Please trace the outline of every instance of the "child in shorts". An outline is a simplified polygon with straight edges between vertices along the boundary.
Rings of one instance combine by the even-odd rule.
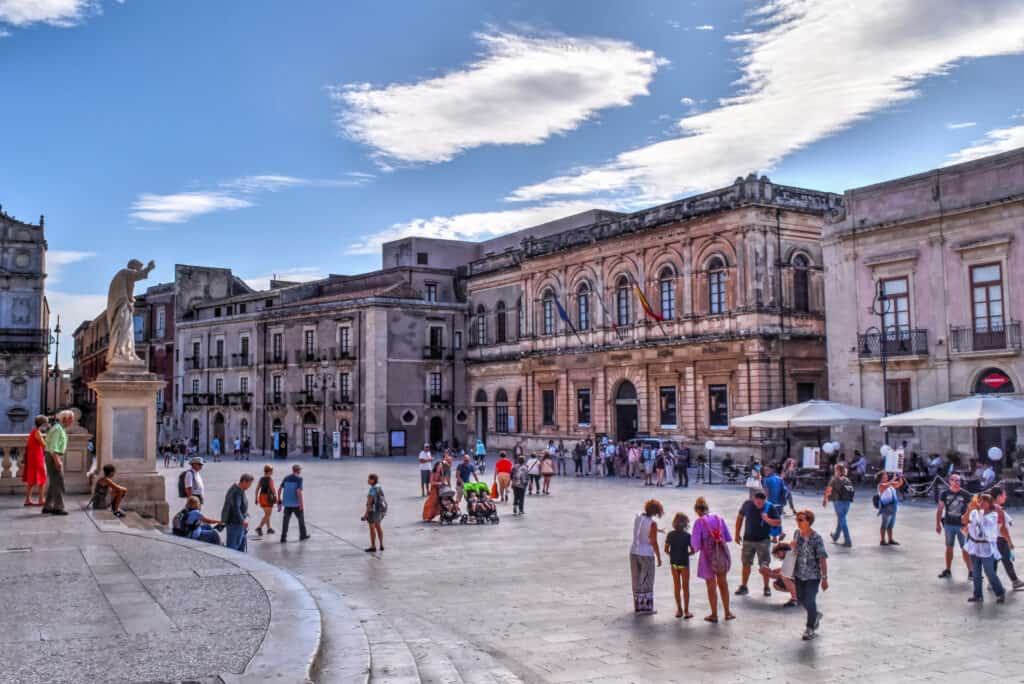
[[[125,487],[119,485],[112,479],[116,472],[116,467],[112,464],[107,464],[102,467],[103,475],[95,484],[92,498],[90,502],[91,507],[96,510],[104,509],[109,507],[116,517],[124,517],[124,513],[120,509],[121,503],[127,491]],[[110,503],[106,503],[109,495]]]
[[[776,589],[788,591],[791,598],[785,603],[783,607],[795,607],[799,605],[796,592],[796,586],[793,578],[796,560],[796,555],[789,544],[779,543],[772,548],[772,556],[781,561],[782,565],[775,569],[763,565],[759,570],[763,576],[775,580],[774,585]]]
[[[673,529],[667,534],[665,542],[665,553],[669,556],[674,588],[674,593],[677,609],[675,617],[689,619],[693,617],[689,610],[690,591],[689,586],[690,573],[689,566],[689,557],[695,553],[691,545],[691,535],[688,530],[689,524],[689,517],[683,513],[677,513],[673,519]]]

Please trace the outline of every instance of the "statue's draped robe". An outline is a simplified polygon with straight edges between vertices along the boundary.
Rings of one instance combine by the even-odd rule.
[[[121,269],[112,281],[108,292],[107,315],[109,341],[107,352],[107,363],[138,361],[135,351],[133,313],[134,305],[134,285],[138,277],[138,273],[129,269]]]

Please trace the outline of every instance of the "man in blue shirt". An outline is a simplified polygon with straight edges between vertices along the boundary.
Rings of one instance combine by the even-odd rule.
[[[775,507],[780,511],[782,511],[787,499],[788,489],[783,479],[776,473],[774,468],[770,466],[766,466],[765,471],[768,475],[762,479],[762,486],[767,496],[768,504]],[[779,527],[772,527],[771,531],[772,543],[782,540],[785,536],[780,525]]]
[[[307,533],[304,518],[303,480],[301,474],[302,468],[301,464],[293,464],[292,469],[292,474],[283,479],[278,491],[278,511],[284,510],[280,542],[285,544],[291,516],[296,516],[299,524],[300,541],[306,540],[311,536]]]

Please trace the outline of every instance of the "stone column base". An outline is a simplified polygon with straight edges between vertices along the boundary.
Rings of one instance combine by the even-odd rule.
[[[124,510],[133,511],[144,517],[151,517],[163,524],[169,524],[169,505],[166,499],[165,479],[162,475],[154,473],[123,473],[118,472],[115,476],[115,481],[129,490],[122,504]]]

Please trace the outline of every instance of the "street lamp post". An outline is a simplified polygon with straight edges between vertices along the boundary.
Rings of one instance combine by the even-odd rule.
[[[887,357],[887,337],[885,321],[885,316],[891,312],[892,305],[884,291],[883,283],[880,279],[877,283],[875,295],[869,308],[869,313],[879,317],[879,326],[871,326],[864,331],[866,339],[873,331],[877,332],[879,343],[879,356],[881,368],[883,397],[883,415],[888,415]],[[888,429],[883,427],[884,444],[888,445]]]
[[[335,383],[334,374],[328,370],[329,364],[326,359],[322,359],[320,363],[321,371],[321,377],[314,382],[314,389],[321,389],[322,423],[321,458],[328,458],[329,454],[327,442],[327,395],[328,389],[332,390],[335,389]]]

